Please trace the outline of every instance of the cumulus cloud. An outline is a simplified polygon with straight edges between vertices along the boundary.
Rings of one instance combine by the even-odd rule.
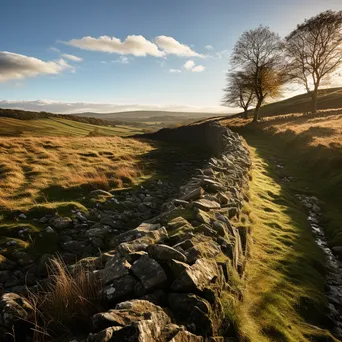
[[[210,51],[214,49],[212,45],[206,45],[205,48],[206,49]]]
[[[82,58],[69,54],[62,54],[61,56],[64,58],[68,59],[75,62],[82,62],[83,60]]]
[[[135,56],[146,56],[148,55],[158,57],[163,57],[164,53],[158,49],[158,46],[146,39],[140,35],[130,35],[123,41],[115,37],[103,36],[98,38],[94,38],[89,36],[78,39],[73,39],[66,43],[66,44],[87,50],[121,54],[123,55],[127,54],[131,54]]]
[[[202,65],[198,65],[194,67],[194,69],[193,67],[191,71],[194,72],[201,72],[205,70],[205,67]]]
[[[164,57],[167,55],[173,55],[189,57],[191,56],[196,57],[203,57],[201,55],[191,49],[188,45],[182,44],[172,37],[164,36],[157,36],[153,42],[140,35],[129,35],[122,42],[119,38],[107,36],[103,36],[96,38],[89,36],[78,39],[73,39],[64,43],[81,49],[125,55],[144,56]]]
[[[192,70],[190,69],[194,68],[195,64],[196,63],[192,60],[188,60],[183,66],[186,70]]]
[[[194,51],[188,46],[184,44],[182,44],[172,37],[164,36],[157,36],[154,41],[159,48],[163,50],[166,54],[171,54],[179,56],[192,57],[192,56],[197,57],[201,57],[203,56]]]
[[[196,65],[194,61],[192,60],[188,60],[183,66],[184,69],[189,71],[196,72],[201,72],[205,70],[205,67],[202,65]]]
[[[204,107],[180,105],[158,105],[119,103],[101,103],[79,102],[66,102],[47,100],[21,101],[14,101],[0,100],[0,108],[7,108],[37,111],[45,111],[55,113],[68,114],[72,114],[86,112],[109,113],[131,111],[139,110],[148,111],[154,111],[152,110],[163,111],[198,112],[215,113],[219,113],[238,112],[238,110],[228,109],[225,107],[220,106]]]
[[[170,69],[169,72],[172,73],[181,73],[181,70],[179,69]]]
[[[9,52],[5,51],[0,51],[0,82],[7,81],[13,79],[22,79],[28,77],[33,77],[42,74],[46,74],[55,75],[67,69],[73,69],[64,59],[60,59],[57,61],[48,61],[46,62],[36,58],[14,53]]]

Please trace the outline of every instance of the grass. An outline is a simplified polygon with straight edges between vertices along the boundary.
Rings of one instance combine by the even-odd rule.
[[[145,142],[117,137],[86,137],[12,138],[0,138],[0,245],[2,254],[9,256],[17,249],[32,249],[39,254],[56,251],[57,241],[53,234],[45,234],[46,226],[32,219],[55,213],[61,216],[71,216],[74,209],[87,213],[87,208],[82,204],[87,204],[89,191],[96,189],[111,190],[137,185],[154,176],[155,171],[152,160],[146,160],[146,156],[156,148]],[[20,239],[17,231],[24,228],[29,228],[26,239]],[[18,212],[24,212],[28,218],[24,221],[17,221]],[[11,246],[7,245],[11,241],[15,241],[17,245]]]
[[[278,152],[264,140],[253,141],[252,155],[254,167],[251,174],[250,201],[245,205],[238,225],[250,231],[249,256],[243,283],[243,298],[242,303],[235,298],[227,294],[223,297],[226,314],[231,318],[241,341],[261,342],[272,341],[319,341],[335,341],[330,333],[314,326],[323,323],[325,309],[327,304],[324,298],[324,269],[322,253],[315,243],[311,232],[306,220],[306,216],[290,188],[280,181],[276,166],[272,158],[276,158]]]
[[[74,333],[79,333],[86,334],[89,329],[92,315],[103,309],[102,302],[100,295],[101,283],[97,280],[92,272],[87,271],[80,266],[72,272],[69,271],[64,263],[58,258],[53,258],[48,266],[49,282],[46,287],[40,287],[37,292],[29,292],[27,296],[28,301],[33,308],[34,313],[32,323],[33,341],[58,340],[63,340]]]
[[[95,134],[99,136],[126,136],[143,133],[141,129],[131,126],[118,125],[114,127],[99,126],[65,119],[59,118],[52,118],[33,120],[21,120],[10,118],[6,118],[0,117],[0,136],[6,136],[41,137],[52,136],[50,137],[65,136],[76,137],[87,136],[90,134]]]
[[[273,147],[280,159],[285,157],[288,167],[287,174],[296,178],[291,185],[294,191],[298,191],[316,196],[322,201],[321,205],[324,210],[324,225],[330,246],[342,246],[342,214],[341,209],[342,199],[342,115],[337,111],[324,111],[314,115],[288,115],[280,117],[270,118],[256,125],[247,120],[237,119],[226,120],[222,122],[243,135],[253,147],[259,140]]]

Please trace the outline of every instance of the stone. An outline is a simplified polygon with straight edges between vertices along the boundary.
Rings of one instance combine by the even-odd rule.
[[[18,218],[21,219],[27,219],[27,216],[23,213],[22,213],[18,215]]]
[[[88,342],[105,342],[114,341],[112,340],[114,333],[123,328],[120,326],[112,326],[114,327],[109,327],[97,333],[93,334],[89,334],[87,341]]]
[[[129,269],[130,271],[131,265],[125,259],[119,256],[114,256],[114,257],[108,260],[106,264],[104,269],[97,271],[96,274],[101,280],[104,284],[108,284],[112,282],[114,280],[122,277],[129,274]]]
[[[126,255],[133,252],[141,251],[145,251],[150,244],[161,243],[165,241],[168,237],[167,229],[164,227],[161,228],[144,234],[141,238],[136,239],[133,241],[125,243],[121,243],[118,247],[117,245],[117,250],[120,254],[125,255]]]
[[[211,259],[198,259],[195,264],[191,266],[178,276],[171,286],[172,290],[177,291],[185,292],[198,291],[202,291],[218,277],[219,272],[218,267],[215,261]]]
[[[220,204],[215,201],[202,198],[194,202],[193,203],[194,206],[202,210],[207,211],[218,209],[222,208],[221,207]]]
[[[221,253],[222,249],[221,251],[220,245],[213,240],[209,238],[206,239],[197,243],[195,242],[193,247],[190,248],[186,250],[185,254],[187,258],[187,262],[191,264],[200,258],[214,258]]]
[[[188,331],[180,331],[168,342],[204,342],[204,340],[202,336],[198,336],[193,334]]]
[[[50,226],[48,226],[45,230],[46,233],[51,234],[55,234],[56,233],[54,229]]]
[[[181,274],[190,268],[191,267],[187,264],[183,262],[175,260],[170,260],[168,263],[168,265],[172,274],[173,274],[174,278],[178,278]]]
[[[199,209],[197,213],[196,214],[196,218],[199,222],[209,224],[211,223],[211,219],[209,215],[205,212]]]
[[[112,310],[107,313],[101,313],[97,314],[92,317],[92,324],[95,331],[102,329],[106,329],[110,327],[121,327],[121,329],[115,329],[111,333],[111,339],[106,341],[119,341],[154,342],[158,340],[166,326],[171,323],[170,317],[166,314],[162,308],[147,301],[143,300],[132,300],[120,303]]]
[[[52,224],[56,229],[61,230],[69,227],[72,223],[72,219],[68,217],[57,217],[52,220]]]
[[[140,280],[145,290],[149,290],[165,285],[166,281],[167,281],[167,277],[163,268],[159,265],[157,261],[149,257],[144,255],[136,261],[133,264],[131,268],[131,272]]]
[[[11,270],[15,268],[16,265],[17,264],[12,261],[11,261],[4,256],[0,254],[0,271],[7,270]]]
[[[204,189],[209,191],[212,192],[224,191],[226,190],[224,186],[220,183],[216,181],[213,179],[202,179],[201,183]]]
[[[7,280],[11,275],[11,271],[7,270],[2,270],[4,271],[0,271],[0,283],[5,283]]]
[[[155,260],[164,262],[167,261],[172,260],[172,259],[180,261],[185,262],[187,258],[184,254],[173,248],[169,246],[161,244],[152,244],[148,246],[147,251],[151,258],[155,259]]]
[[[192,190],[181,197],[181,200],[189,201],[194,200],[196,200],[202,197],[204,193],[204,190],[200,187],[199,187]]]
[[[128,231],[117,236],[110,242],[111,246],[115,247],[124,242],[129,242],[142,237],[145,236],[151,232],[159,229],[160,228],[160,224],[143,223],[136,228]]]
[[[332,247],[332,251],[336,256],[337,254],[338,258],[342,260],[342,246],[336,246]]]
[[[84,213],[78,211],[75,216],[77,217],[75,218],[82,222],[86,222],[88,221]]]
[[[186,229],[190,229],[194,228],[192,226],[187,220],[180,216],[173,219],[167,223],[167,227],[169,231],[173,231],[179,229],[179,228]]]
[[[133,277],[129,275],[126,275],[122,277],[114,280],[111,284],[102,289],[102,294],[107,301],[111,302],[116,301],[132,293],[137,282]]]

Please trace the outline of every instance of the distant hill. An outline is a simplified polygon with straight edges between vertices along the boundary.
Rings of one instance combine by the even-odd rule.
[[[300,113],[309,112],[311,107],[311,100],[310,95],[306,93],[296,96],[280,101],[265,105],[261,109],[261,114],[265,116],[270,116],[283,114],[296,113]],[[323,89],[319,90],[317,108],[318,110],[335,109],[342,108],[342,87],[337,88],[331,88]],[[249,112],[252,113],[253,109]]]
[[[137,121],[151,118],[156,119],[166,118],[170,120],[170,118],[186,118],[190,119],[205,118],[212,117],[220,115],[216,113],[189,112],[162,111],[125,111],[127,112],[104,113],[100,113],[88,112],[76,114],[74,115],[85,117],[90,117],[99,118],[107,120],[131,120],[133,119]]]

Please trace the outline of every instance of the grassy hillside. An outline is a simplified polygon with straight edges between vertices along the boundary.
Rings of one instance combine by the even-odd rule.
[[[129,126],[123,126],[117,125],[113,127],[100,126],[71,120],[53,117],[35,120],[22,120],[10,118],[0,117],[0,136],[33,136],[37,137],[42,136],[86,136],[90,134],[105,136],[125,136],[142,133],[141,129],[136,128]]]
[[[250,121],[236,118],[226,120],[221,122],[243,135],[247,141],[257,137],[276,149],[279,155],[287,157],[291,168],[291,172],[296,179],[292,184],[293,190],[311,194],[318,197],[324,203],[325,211],[324,217],[325,221],[325,227],[331,246],[342,246],[342,215],[341,211],[342,201],[342,114],[335,114],[340,111],[321,112],[316,115],[288,115],[270,118],[261,123],[255,124]]]
[[[285,100],[265,105],[261,108],[260,113],[264,116],[272,116],[282,114],[297,113],[301,113],[310,112],[311,106],[311,97],[307,93],[286,99]],[[320,110],[342,108],[342,88],[328,88],[326,89],[320,89],[318,96],[317,109]],[[253,113],[250,111],[250,115]]]

